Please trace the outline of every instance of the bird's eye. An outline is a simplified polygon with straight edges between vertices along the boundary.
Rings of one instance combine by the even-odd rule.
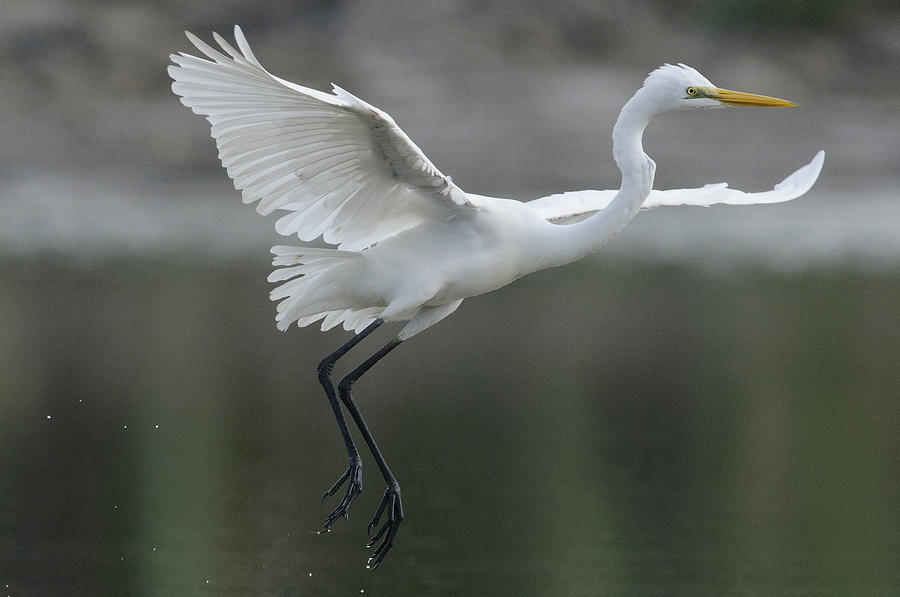
[[[686,88],[686,93],[688,97],[696,97],[698,92],[697,88],[692,86]]]

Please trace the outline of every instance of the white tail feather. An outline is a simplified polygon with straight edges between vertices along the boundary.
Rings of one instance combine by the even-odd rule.
[[[270,298],[278,302],[276,319],[277,327],[283,331],[296,322],[298,326],[303,327],[324,318],[320,328],[324,331],[343,323],[345,329],[352,330],[362,329],[378,316],[384,308],[367,305],[346,304],[352,297],[340,290],[345,287],[344,282],[352,281],[359,273],[357,265],[361,264],[363,257],[361,253],[353,251],[279,245],[270,250],[274,254],[273,265],[277,267],[268,277],[269,282],[283,282],[271,291]]]

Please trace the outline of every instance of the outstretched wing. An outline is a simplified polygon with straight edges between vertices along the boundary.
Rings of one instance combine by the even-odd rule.
[[[312,240],[322,235],[324,241],[348,249],[359,249],[431,218],[442,217],[450,210],[472,208],[474,200],[441,173],[386,113],[335,86],[333,95],[294,84],[268,73],[253,54],[239,26],[233,31],[240,53],[217,34],[213,34],[224,54],[186,32],[189,39],[209,60],[182,53],[172,55],[168,73],[174,81],[171,87],[185,105],[209,120],[221,162],[248,204],[258,201],[257,212],[265,215],[279,209],[289,211],[276,222],[276,230],[283,235],[297,234],[301,240]]]
[[[641,209],[648,209],[661,206],[708,206],[716,204],[743,205],[785,202],[798,197],[806,193],[816,181],[821,171],[824,161],[824,151],[819,151],[810,163],[797,170],[769,191],[752,193],[729,188],[727,183],[708,184],[703,187],[691,189],[652,190]],[[568,224],[582,220],[605,208],[613,199],[618,191],[614,190],[596,191],[589,190],[563,193],[536,199],[525,204],[535,210],[545,219],[553,223]]]

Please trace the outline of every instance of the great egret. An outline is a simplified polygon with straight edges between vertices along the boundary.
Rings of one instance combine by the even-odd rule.
[[[323,319],[322,331],[340,324],[357,334],[318,364],[318,376],[335,416],[349,456],[349,467],[322,497],[333,495],[347,482],[344,497],[324,522],[325,532],[343,515],[362,489],[362,461],[342,413],[330,375],[335,362],[385,322],[407,322],[396,336],[339,382],[337,393],[365,440],[388,487],[368,528],[369,534],[385,518],[368,545],[375,548],[368,565],[375,569],[391,548],[403,516],[400,488],[366,425],[351,394],[351,386],[380,359],[404,341],[455,312],[464,298],[490,292],[534,271],[570,263],[596,251],[628,223],[640,209],[666,205],[752,204],[781,202],[803,195],[817,179],[825,157],[823,152],[766,193],[745,193],[717,184],[694,189],[652,190],[656,165],[642,150],[642,132],[652,118],[671,111],[729,106],[793,106],[792,101],[718,88],[689,65],[665,65],[651,72],[635,95],[624,105],[613,130],[613,154],[622,176],[620,190],[565,192],[525,203],[467,193],[442,174],[386,113],[334,85],[333,95],[295,84],[268,73],[253,54],[239,26],[233,30],[239,52],[214,32],[222,53],[187,32],[188,38],[209,60],[182,53],[171,56],[172,89],[186,106],[209,120],[222,163],[247,203],[258,202],[257,211],[264,216],[278,210],[288,212],[275,222],[276,232],[309,241],[319,238],[336,248],[273,246],[275,271],[267,279],[281,283],[270,294],[277,303],[277,327],[305,326]]]

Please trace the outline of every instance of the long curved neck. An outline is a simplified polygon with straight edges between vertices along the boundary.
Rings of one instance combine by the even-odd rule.
[[[637,213],[652,189],[656,164],[643,152],[642,134],[650,119],[649,112],[644,105],[643,98],[640,93],[630,99],[622,109],[613,130],[613,155],[622,175],[620,190],[608,206],[584,221],[566,226],[558,226],[558,231],[561,235],[557,265],[572,262],[598,250],[627,224]]]

